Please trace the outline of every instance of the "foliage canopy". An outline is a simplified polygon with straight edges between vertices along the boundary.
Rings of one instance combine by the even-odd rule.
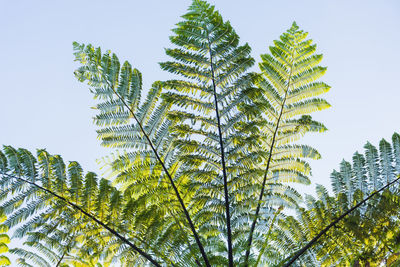
[[[165,50],[171,61],[160,63],[160,67],[174,75],[174,79],[154,82],[149,90],[142,89],[142,74],[128,62],[121,63],[115,54],[89,45],[73,43],[75,59],[80,65],[74,74],[78,80],[87,83],[97,102],[94,121],[98,128],[97,133],[102,145],[113,149],[111,156],[103,161],[110,176],[103,180],[91,172],[85,173],[77,162],[65,163],[60,155],[51,155],[44,150],[38,150],[35,157],[30,151],[6,146],[0,152],[0,207],[8,217],[3,226],[13,230],[13,238],[21,238],[27,248],[14,248],[10,251],[19,256],[18,263],[22,266],[143,266],[151,263],[157,266],[236,266],[279,265],[336,216],[373,191],[394,180],[399,171],[400,147],[398,135],[393,138],[394,152],[386,141],[380,147],[380,156],[371,144],[367,145],[366,158],[357,153],[353,165],[343,161],[340,171],[332,174],[334,197],[329,196],[325,188],[317,187],[318,200],[306,197],[307,209],[301,208],[302,195],[293,188],[293,183],[309,184],[311,171],[308,160],[321,158],[316,149],[300,143],[300,139],[308,132],[323,132],[328,129],[321,123],[313,120],[310,114],[330,107],[329,102],[319,97],[331,88],[319,80],[327,69],[320,65],[323,56],[316,53],[316,46],[295,23],[272,44],[266,54],[261,55],[258,72],[251,69],[255,63],[249,44],[241,44],[233,26],[205,1],[195,0],[177,25],[170,39],[173,47]],[[388,198],[392,203],[384,207],[387,214],[397,209],[397,190],[384,192],[339,226],[358,240],[370,240],[353,225],[360,220],[364,228],[383,225],[388,242],[392,242],[399,233],[387,230],[387,219],[372,223],[360,217],[375,212]],[[337,264],[341,259],[342,253],[330,250],[340,233],[331,232],[335,239],[324,237],[295,264]],[[347,262],[361,262],[376,240],[360,250],[345,248],[355,252],[358,257],[342,258]],[[298,219],[282,214],[283,209],[298,209]],[[386,258],[387,253],[373,251],[373,257]],[[395,218],[388,223],[399,224]],[[328,261],[322,255],[332,255]]]

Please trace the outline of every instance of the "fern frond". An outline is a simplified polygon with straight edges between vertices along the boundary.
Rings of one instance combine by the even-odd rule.
[[[313,254],[320,265],[340,265],[346,266],[354,263],[361,264],[380,264],[384,259],[389,259],[396,249],[393,240],[398,234],[399,215],[398,206],[399,201],[398,194],[398,186],[394,185],[388,188],[395,180],[388,181],[393,177],[397,176],[394,166],[397,151],[394,147],[397,140],[393,138],[393,146],[383,139],[379,143],[379,154],[375,146],[368,142],[365,146],[365,156],[357,152],[354,154],[352,164],[344,160],[340,164],[340,170],[332,172],[331,179],[334,195],[330,196],[326,188],[320,185],[316,187],[318,199],[308,196],[306,199],[307,209],[300,210],[296,224],[305,236],[293,235],[290,222],[295,219],[279,221],[278,229],[284,227],[284,233],[277,229],[277,238],[282,241],[282,237],[293,236],[295,243],[304,242],[301,240],[313,240],[307,243],[307,254]],[[299,246],[295,250],[303,252],[305,247]],[[297,259],[297,263],[301,265],[304,254],[301,258]],[[375,188],[380,184],[386,184],[380,188]],[[314,242],[313,247],[308,246]],[[293,259],[288,264],[293,263]]]

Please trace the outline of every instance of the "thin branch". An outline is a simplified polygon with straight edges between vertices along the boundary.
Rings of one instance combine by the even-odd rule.
[[[71,202],[64,197],[59,195],[58,194],[35,183],[25,179],[21,177],[15,176],[1,172],[0,173],[4,176],[8,176],[6,177],[17,179],[21,181],[29,184],[36,187],[45,192],[52,195],[68,204],[70,206],[79,211],[100,225],[111,233],[118,238],[131,247],[131,248],[149,261],[156,266],[161,267],[161,265],[148,254],[132,243],[127,239],[98,219],[94,216],[87,212],[77,205]]]
[[[284,266],[284,267],[288,267],[289,266],[293,263],[307,250],[323,235],[332,227],[334,226],[345,217],[350,213],[358,208],[371,198],[382,191],[389,187],[391,185],[395,183],[400,180],[400,175],[399,177],[380,189],[371,194],[352,208],[347,211],[340,216],[332,222],[329,225],[319,232],[320,233],[316,236],[295,254]]]

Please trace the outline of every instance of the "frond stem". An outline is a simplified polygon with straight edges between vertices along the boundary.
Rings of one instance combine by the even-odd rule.
[[[221,155],[221,159],[223,175],[224,184],[225,206],[226,213],[227,233],[228,251],[228,255],[229,267],[233,267],[233,260],[232,237],[231,229],[230,206],[229,202],[228,183],[226,170],[225,157],[221,126],[218,105],[218,103],[215,80],[213,62],[213,58],[211,48],[211,43],[208,35],[207,38],[209,49],[210,62],[212,79],[215,108],[216,114],[218,131],[219,135],[219,139]]]

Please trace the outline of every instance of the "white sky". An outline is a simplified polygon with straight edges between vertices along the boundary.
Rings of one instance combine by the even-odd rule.
[[[174,26],[190,4],[189,0],[149,1],[83,1],[79,0],[57,1],[1,0],[0,5],[0,78],[0,143],[29,149],[46,148],[50,153],[62,155],[65,160],[78,160],[86,170],[98,170],[95,160],[112,151],[100,147],[91,118],[94,113],[88,108],[94,104],[88,88],[74,79],[73,72],[77,65],[73,62],[72,42],[88,43],[116,52],[121,61],[127,59],[142,72],[146,89],[153,81],[169,79],[170,75],[161,71],[157,63],[165,60],[164,48],[171,46],[168,39]],[[329,128],[329,132],[308,137],[303,141],[317,148],[324,158],[311,164],[313,171],[312,182],[328,185],[331,172],[343,158],[350,160],[356,150],[363,151],[362,147],[369,139],[375,146],[382,137],[389,139],[394,131],[400,131],[399,105],[400,98],[399,73],[400,51],[400,1],[374,1],[358,0],[334,1],[308,0],[278,1],[256,0],[250,1],[212,0],[225,19],[230,20],[243,42],[248,42],[253,49],[253,55],[259,63],[259,54],[268,52],[268,46],[295,21],[317,43],[319,52],[325,54],[321,65],[328,66],[328,71],[322,80],[332,86],[331,92],[324,97],[333,105],[331,109],[316,114],[313,118],[323,122]],[[313,191],[313,185],[303,191]]]

